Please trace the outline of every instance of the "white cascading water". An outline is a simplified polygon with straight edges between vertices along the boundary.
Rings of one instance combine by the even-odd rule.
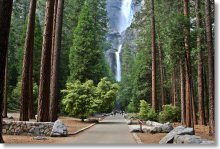
[[[120,24],[118,30],[118,31],[121,35],[122,33],[123,32],[131,25],[133,17],[132,2],[132,0],[122,0],[121,13]],[[120,82],[121,80],[121,65],[120,56],[122,49],[122,43],[120,43],[119,47],[118,45],[118,50],[119,51],[115,52],[116,58],[116,68],[117,66],[116,73],[116,81]]]
[[[122,44],[120,44],[118,48],[118,51],[114,54],[116,54],[116,64],[117,68],[116,73],[116,79],[118,82],[121,81],[121,66],[120,59],[120,55],[122,48]]]

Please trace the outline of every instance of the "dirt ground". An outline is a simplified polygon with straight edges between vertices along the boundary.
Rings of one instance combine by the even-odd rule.
[[[147,144],[159,144],[159,142],[162,138],[166,136],[166,134],[164,133],[151,134],[149,133],[137,133],[138,137],[141,139],[142,143]]]
[[[83,128],[92,124],[92,123],[85,122],[81,122],[81,120],[69,117],[59,117],[64,123],[68,130],[69,136],[67,137],[61,137],[63,138],[55,137],[56,138],[49,137],[45,137],[44,136],[45,140],[35,140],[33,136],[25,136],[7,135],[3,135],[4,140],[6,144],[71,144],[71,141],[73,137],[76,137],[76,135],[71,135],[75,132]],[[9,114],[9,115],[14,117],[14,120],[17,120],[18,114]],[[34,121],[33,119],[32,121]]]
[[[143,133],[137,133],[138,136],[144,144],[158,144],[161,139],[167,135],[164,133],[153,134]],[[208,126],[200,125],[195,125],[195,135],[199,136],[203,139],[211,140],[215,140],[214,136],[209,136],[209,128]],[[175,123],[174,122],[173,127],[176,127],[182,124],[179,123]]]

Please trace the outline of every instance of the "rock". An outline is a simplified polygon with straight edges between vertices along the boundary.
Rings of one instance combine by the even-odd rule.
[[[38,136],[33,138],[35,140],[47,140],[47,138],[45,137]]]
[[[41,129],[45,128],[44,127],[43,123],[42,125],[41,123],[38,128]]]
[[[15,119],[11,116],[9,117],[7,118],[9,119]]]
[[[129,125],[133,124],[132,123],[132,119],[131,121],[130,119],[125,122]]]
[[[27,129],[30,129],[31,127],[31,123],[26,123]]]
[[[199,144],[213,144],[214,146],[215,142],[216,141],[205,140],[201,140],[203,141]]]
[[[66,127],[61,120],[57,120],[54,124],[52,131],[50,135],[52,137],[66,137],[68,134],[67,128]]]
[[[129,128],[131,133],[134,132],[142,132],[140,128],[140,125],[129,125]]]
[[[202,141],[201,137],[193,135],[176,135],[174,138],[174,144],[198,144],[202,143]]]
[[[34,136],[39,136],[40,134],[40,129],[37,127],[35,127],[34,130]]]
[[[157,133],[161,133],[162,132],[162,128],[160,127],[155,127],[149,131],[151,132],[149,133],[153,133],[153,134]]]
[[[193,135],[194,131],[194,129],[192,128],[190,128],[182,126],[179,126],[175,128],[166,135],[159,143],[160,144],[174,143],[173,142],[173,138],[174,140],[175,135]]]
[[[157,122],[151,121],[146,121],[146,125],[148,126],[159,127],[163,125],[163,124]]]
[[[161,127],[161,132],[164,133],[169,133],[172,129],[173,131],[173,127],[171,123],[169,122],[166,123],[159,127]]]
[[[6,129],[3,129],[2,132],[4,134],[8,133],[7,132]]]
[[[99,120],[94,118],[88,118],[90,119],[86,119],[85,121],[91,123],[99,123]]]

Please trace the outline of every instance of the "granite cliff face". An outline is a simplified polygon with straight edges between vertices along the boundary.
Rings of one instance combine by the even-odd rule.
[[[135,39],[137,35],[137,31],[134,29],[129,29],[129,28],[132,23],[134,14],[138,11],[140,11],[143,4],[143,0],[107,0],[107,9],[109,22],[108,23],[109,30],[108,32],[107,39],[110,44],[109,48],[108,49],[107,48],[105,53],[107,60],[108,61],[117,81],[120,81],[120,73],[118,68],[120,64],[121,55],[123,51],[123,45],[124,41],[132,43],[132,44],[131,48],[135,48]],[[117,52],[122,45],[122,48],[121,53]],[[115,57],[119,57],[119,61],[117,58]],[[116,55],[119,54],[119,56]]]

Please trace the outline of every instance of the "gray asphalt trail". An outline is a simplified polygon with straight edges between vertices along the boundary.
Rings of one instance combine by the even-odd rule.
[[[89,145],[87,144],[93,145],[102,144],[109,145],[107,144],[112,145],[116,144],[117,145],[121,145],[136,144],[136,142],[133,137],[131,133],[130,134],[129,129],[123,116],[118,114],[115,116],[109,116],[107,117],[98,124],[76,136],[70,143],[73,144],[82,144]]]

